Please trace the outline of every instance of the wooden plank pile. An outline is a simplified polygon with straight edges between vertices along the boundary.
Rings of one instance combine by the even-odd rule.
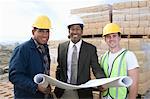
[[[150,38],[150,11],[150,0],[141,0],[137,1],[131,1],[125,2],[115,3],[111,5],[100,5],[89,7],[75,9],[71,10],[71,14],[78,15],[83,19],[85,23],[84,33],[85,37],[87,35],[91,35],[90,38],[85,38],[83,39],[95,45],[97,48],[99,58],[108,48],[108,47],[101,36],[97,37],[94,35],[100,35],[102,34],[102,30],[105,25],[106,24],[112,22],[119,24],[121,26],[121,30],[123,34],[123,35],[127,35],[121,40],[121,46],[130,50],[134,52],[137,57],[140,67],[140,72],[139,87],[138,94],[143,95],[149,90],[150,86],[150,61]]]
[[[82,8],[78,9],[73,9],[71,10],[71,14],[75,14],[80,16],[84,21],[85,25],[84,31],[84,35],[95,35],[103,32],[102,31],[102,30],[104,26],[108,23],[110,23],[111,5],[106,4],[104,5],[100,5],[89,7]]]
[[[148,56],[149,51],[146,49],[144,49],[142,48],[146,46],[150,48],[150,46],[149,46],[146,45],[150,43],[150,42],[148,38],[145,36],[150,35],[150,1],[130,1],[128,2],[120,3],[116,3],[112,5],[112,21],[120,25],[122,30],[122,33],[126,35],[133,35],[136,37],[132,38],[127,38],[128,40],[128,49],[135,52],[136,56],[137,56],[140,67],[140,71],[139,88],[138,93],[142,95],[146,93],[147,90],[149,90],[150,86],[149,87],[150,81],[148,78],[150,78],[149,74],[150,68],[149,59],[148,61],[149,55]],[[140,38],[136,38],[137,35],[144,35]]]
[[[150,32],[150,6],[148,1],[130,1],[128,2],[120,3],[116,3],[112,5],[112,19],[114,23],[116,23],[120,24],[120,25],[122,29],[122,33],[126,34],[137,35],[148,35],[150,34],[149,30]]]

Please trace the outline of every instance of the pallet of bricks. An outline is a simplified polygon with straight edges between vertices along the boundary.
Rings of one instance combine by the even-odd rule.
[[[150,86],[150,79],[149,81],[150,75],[150,66],[149,62],[150,58],[150,50],[147,49],[150,49],[150,41],[149,37],[150,33],[150,1],[143,1],[139,0],[141,1],[133,1],[121,3],[117,3],[112,5],[113,10],[112,11],[112,21],[121,25],[122,31],[122,32],[124,35],[128,35],[128,38],[123,40],[127,40],[128,44],[128,49],[134,52],[136,55],[137,56],[140,67],[140,73],[138,94],[143,95],[145,95],[148,90],[149,90]],[[132,37],[132,39],[130,35],[134,36]]]

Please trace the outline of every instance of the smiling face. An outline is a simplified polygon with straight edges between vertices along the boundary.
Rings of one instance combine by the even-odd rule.
[[[81,38],[83,33],[83,30],[80,25],[75,24],[75,25],[70,26],[69,30],[69,34],[70,38],[73,43],[78,43],[76,42],[80,41]]]
[[[110,49],[116,49],[116,50],[120,48],[120,44],[119,43],[121,39],[120,35],[117,33],[110,33],[112,34],[107,34],[105,37],[105,41],[108,45]]]
[[[49,31],[50,33],[49,29],[34,29],[32,30],[33,38],[40,44],[47,44],[48,40],[49,40]]]

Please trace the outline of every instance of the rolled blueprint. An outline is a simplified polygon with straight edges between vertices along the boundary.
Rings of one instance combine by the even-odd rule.
[[[54,78],[50,76],[43,74],[37,74],[36,76],[35,74],[34,81],[34,82],[41,85],[46,88],[49,84],[55,86],[56,86],[63,89],[69,89],[67,90],[74,89],[79,89],[79,87],[75,85],[70,85],[72,84],[65,83]]]
[[[36,76],[35,74],[34,81],[35,83],[40,84],[44,87],[47,87],[49,84],[63,89],[70,90],[78,89],[83,88],[95,87],[103,85],[109,88],[110,87],[129,87],[132,83],[132,79],[128,76],[124,76],[116,77],[108,78],[96,79],[90,80],[87,82],[83,84],[79,85],[73,85],[66,83],[65,83],[54,78],[50,76],[43,74],[37,74]]]
[[[129,87],[132,83],[133,82],[131,78],[127,76],[122,76],[124,77],[119,77],[119,80],[115,80],[109,83],[103,84],[108,87]],[[119,85],[120,86],[118,86],[118,85]]]
[[[44,76],[46,75],[42,74],[37,74],[34,78],[34,82],[40,85],[42,85],[42,87],[46,88],[49,84],[48,80],[45,80],[49,78]]]

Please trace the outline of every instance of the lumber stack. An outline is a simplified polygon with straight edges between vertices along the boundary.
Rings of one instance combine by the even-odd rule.
[[[143,95],[149,90],[150,86],[150,61],[149,63],[150,57],[150,7],[150,1],[148,0],[143,0],[138,1],[131,1],[127,2],[115,3],[112,5],[107,4],[88,7],[83,8],[73,9],[71,10],[71,14],[80,16],[83,20],[85,24],[83,36],[83,39],[88,42],[91,43],[97,47],[97,52],[99,60],[101,56],[107,49],[108,51],[108,47],[101,35],[102,34],[102,30],[104,26],[108,23],[112,22],[117,23],[121,26],[121,31],[125,37],[123,37],[120,43],[122,47],[127,49],[133,51],[137,57],[140,68],[140,74],[138,94]],[[55,72],[57,63],[51,66],[51,76],[55,77]],[[49,43],[56,46],[50,46],[55,49],[58,45],[58,42],[60,43],[63,41],[59,41],[53,43],[57,43],[57,44],[53,44],[51,43],[53,42]],[[92,79],[95,79],[94,75],[92,73]],[[101,36],[98,36],[96,35],[100,35]]]
[[[120,3],[116,3],[112,5],[112,19],[114,23],[118,23],[121,27],[122,29],[122,33],[126,34],[137,35],[149,35],[150,33],[150,7],[149,3],[150,1],[130,1],[128,2]]]
[[[150,49],[150,47],[150,46],[147,45],[150,44],[149,39],[144,37],[145,36],[150,35],[150,4],[149,6],[150,1],[146,1],[147,0],[143,1],[132,1],[121,3],[116,3],[112,5],[112,21],[115,23],[119,24],[121,27],[122,33],[125,35],[134,35],[135,37],[131,39],[132,38],[128,38],[128,49],[134,52],[137,57],[140,67],[140,71],[139,88],[138,93],[142,95],[144,95],[149,88],[150,88],[148,85],[150,84],[150,79],[149,81],[150,75],[149,77],[150,67],[149,69],[150,65],[148,64],[149,62],[149,53],[150,53],[147,49]],[[137,35],[142,35],[141,38],[136,38]],[[142,47],[149,47],[149,48],[145,49],[145,48]]]
[[[140,46],[141,49],[140,50],[136,50],[134,51],[138,59],[138,60],[140,67],[140,75],[139,84],[139,88],[138,93],[142,95],[144,95],[150,88],[149,83],[150,85],[150,78],[149,80],[150,76],[150,60],[149,62],[150,58],[150,49],[149,51],[150,47],[150,39],[145,39],[144,37],[141,41]]]
[[[89,7],[74,9],[71,10],[71,14],[74,14],[80,16],[83,20],[85,24],[84,31],[84,33],[82,34],[87,35],[91,35],[102,34],[102,30],[104,26],[108,23],[110,23],[111,9],[111,5],[106,4],[104,5],[100,5]]]

